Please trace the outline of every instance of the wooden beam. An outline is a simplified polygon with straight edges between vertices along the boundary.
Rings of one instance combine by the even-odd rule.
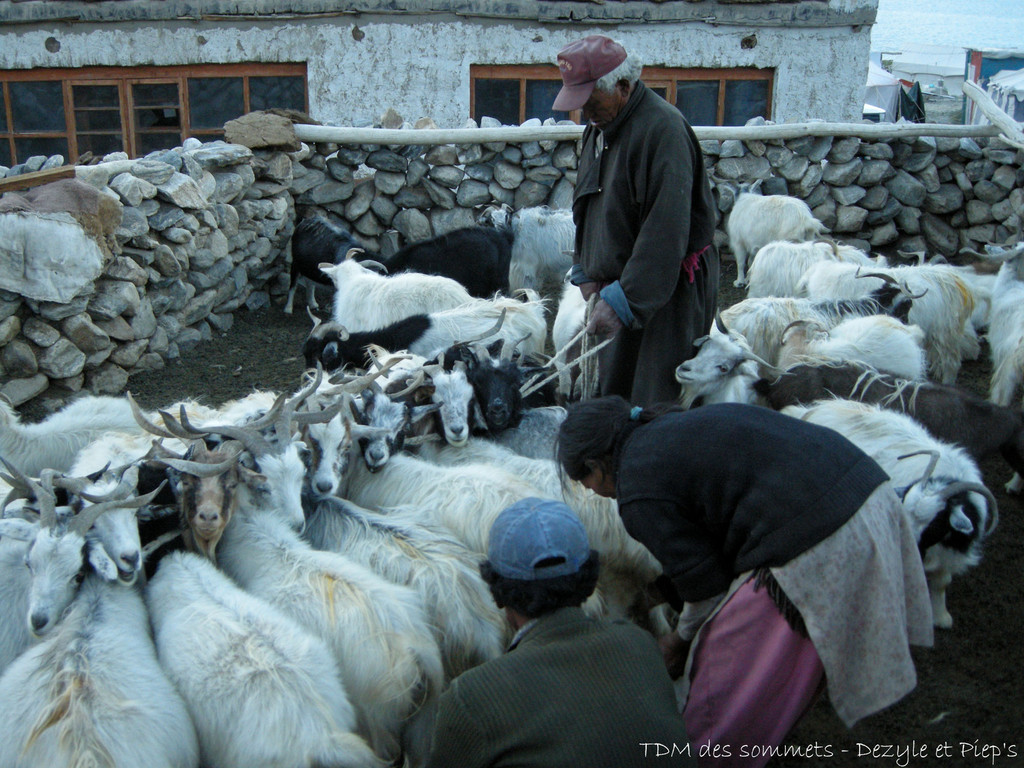
[[[23,190],[46,184],[61,179],[75,177],[75,166],[63,166],[58,168],[21,174],[7,178],[0,179],[0,194],[9,191]]]
[[[328,142],[342,144],[413,145],[464,144],[495,142],[556,141],[575,140],[581,137],[583,130],[581,125],[542,126],[531,128],[514,127],[453,129],[386,129],[341,127],[295,124],[296,137],[305,142]],[[993,125],[973,125],[918,123],[841,123],[809,122],[755,126],[698,126],[693,129],[699,140],[756,140],[789,139],[807,136],[836,136],[875,139],[921,137],[985,137],[999,135],[999,129]]]

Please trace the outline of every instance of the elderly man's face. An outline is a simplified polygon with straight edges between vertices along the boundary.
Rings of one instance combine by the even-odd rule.
[[[611,92],[602,91],[595,89],[586,103],[582,107],[583,117],[598,128],[604,128],[617,116],[628,100],[631,92],[631,86],[624,81],[619,81]]]

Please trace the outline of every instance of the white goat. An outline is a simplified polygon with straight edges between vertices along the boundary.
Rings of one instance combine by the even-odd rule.
[[[20,422],[17,412],[5,398],[0,397],[0,454],[23,473],[38,478],[44,468],[50,468],[60,472],[70,471],[78,452],[105,432],[137,429],[128,402],[122,397],[86,396],[77,399],[39,423],[25,424]]]
[[[218,549],[218,564],[246,591],[271,603],[312,633],[325,640],[339,666],[344,684],[359,714],[360,729],[379,756],[391,762],[404,752],[412,765],[420,765],[426,760],[443,676],[440,653],[416,591],[387,581],[357,562],[334,552],[318,551],[299,538],[291,524],[273,507],[240,506],[225,530]]]
[[[71,519],[67,509],[55,510],[52,490],[38,495],[41,515],[37,524],[10,518],[0,520],[0,534],[31,541],[26,560],[32,581],[27,611],[30,628],[44,638],[16,658],[0,677],[0,765],[21,768],[56,765],[85,766],[196,768],[200,762],[196,735],[185,704],[160,667],[150,634],[148,613],[137,589],[117,584],[98,545],[87,542],[85,532],[106,507],[100,503]]]
[[[513,242],[509,273],[510,290],[521,288],[533,289],[546,296],[557,293],[563,277],[572,264],[572,254],[575,244],[575,228],[571,210],[561,210],[541,206],[520,209],[509,217],[507,209],[497,209],[490,216],[495,226],[510,228],[513,234]]]
[[[220,768],[273,768],[286,765],[304,766],[321,765],[383,768],[384,764],[360,736],[355,735],[356,713],[342,685],[334,658],[323,641],[296,626],[293,620],[240,588],[203,557],[188,552],[175,552],[163,558],[145,593],[160,663],[187,703],[197,731],[203,764]]]
[[[14,538],[10,535],[2,535],[0,539],[0,676],[9,664],[31,644],[32,639],[26,618],[28,603],[28,596],[31,583],[30,574],[25,565],[25,559],[28,549],[27,541]]]
[[[459,448],[437,444],[426,444],[421,449],[422,456],[449,469],[468,469],[480,463],[488,464],[496,470],[511,472],[539,491],[536,495],[563,501],[578,515],[587,532],[591,547],[599,552],[601,559],[598,587],[610,610],[625,615],[632,609],[644,588],[661,574],[661,566],[650,552],[626,532],[614,501],[593,493],[577,482],[562,479],[554,459],[527,458],[485,439],[471,439],[465,447]]]
[[[581,350],[578,342],[575,349],[567,349],[568,345],[584,329],[587,303],[583,298],[580,288],[565,280],[552,329],[552,339],[553,347],[556,352],[564,350],[564,363],[572,360],[579,356]],[[571,394],[574,374],[565,369],[560,376],[558,389],[560,394],[567,400]]]
[[[970,284],[955,268],[948,265],[927,264],[923,265],[871,270],[893,278],[916,295],[909,310],[908,323],[917,325],[925,332],[925,347],[931,376],[940,383],[951,384],[955,381],[963,359],[978,356],[978,341],[970,321],[975,309],[975,296]],[[851,299],[862,298],[879,286],[881,278],[869,275],[857,277],[859,266],[837,262],[823,262],[810,267],[801,280],[800,293],[813,299]]]
[[[737,264],[737,280],[733,283],[737,287],[744,287],[747,283],[745,270],[747,258],[769,243],[775,241],[801,242],[813,239],[826,230],[824,224],[814,217],[808,205],[800,199],[784,195],[762,195],[743,191],[737,198],[730,213],[726,227],[729,245]]]
[[[1006,407],[1011,404],[1024,376],[1024,241],[1013,248],[1002,252],[995,250],[995,258],[1003,260],[992,290],[992,303],[987,338],[990,349],[993,372],[991,378],[989,401]]]
[[[795,321],[784,331],[777,363],[778,368],[787,368],[798,363],[823,362],[858,362],[903,379],[922,380],[926,377],[926,361],[924,349],[924,332],[916,325],[905,325],[897,319],[884,315],[848,318],[828,330],[810,321]]]
[[[886,258],[872,259],[862,251],[852,246],[838,244],[824,239],[808,242],[775,241],[762,246],[756,253],[749,269],[747,297],[762,297],[766,296],[789,297],[797,296],[797,286],[803,274],[813,264],[824,261],[834,261],[859,264],[866,266],[887,266]]]
[[[764,364],[766,368],[772,369],[756,356],[742,335],[735,331],[724,334],[719,332],[697,339],[694,343],[699,349],[694,357],[680,364],[675,371],[675,379],[681,386],[679,401],[683,408],[689,409],[699,400],[702,405],[725,402],[733,402],[764,405],[752,386],[761,376],[759,365]]]
[[[355,251],[350,251],[346,258],[337,264],[320,264],[321,270],[330,277],[335,286],[332,320],[342,325],[349,331],[367,331],[381,328],[412,315],[449,309],[472,302],[473,298],[460,283],[450,278],[409,272],[388,276],[379,274],[353,258]]]
[[[503,613],[498,610],[479,572],[479,558],[447,532],[429,527],[401,510],[391,510],[386,516],[337,498],[318,500],[310,504],[303,536],[316,548],[340,553],[364,565],[390,581],[408,586],[416,590],[435,631],[448,679],[501,654],[512,633]]]
[[[953,622],[945,604],[945,591],[953,576],[980,562],[982,542],[993,531],[998,519],[996,500],[983,483],[980,470],[964,449],[938,440],[910,416],[875,405],[846,400],[826,400],[807,406],[788,406],[781,412],[837,430],[873,458],[889,475],[903,502],[903,509],[918,539],[929,587],[935,625],[949,629]]]

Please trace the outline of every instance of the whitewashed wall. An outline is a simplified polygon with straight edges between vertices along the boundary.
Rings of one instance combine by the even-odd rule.
[[[360,14],[282,22],[213,22],[209,21],[135,22],[129,24],[47,23],[0,25],[0,69],[100,66],[178,65],[191,63],[308,62],[310,113],[324,124],[355,125],[372,123],[390,106],[409,121],[431,116],[439,127],[460,127],[469,113],[469,64],[519,64],[552,63],[558,48],[586,34],[610,34],[641,55],[647,64],[674,67],[775,67],[774,122],[820,119],[831,121],[859,120],[870,46],[870,25],[830,27],[712,25],[701,22],[584,25],[434,16]],[[833,0],[831,6],[839,10],[877,7],[877,0]],[[741,40],[756,33],[757,43],[753,48],[741,48]]]

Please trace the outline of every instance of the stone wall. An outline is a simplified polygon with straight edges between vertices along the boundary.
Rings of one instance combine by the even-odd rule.
[[[131,373],[160,368],[194,346],[231,326],[233,312],[243,306],[253,310],[269,303],[271,290],[283,267],[279,256],[294,227],[294,209],[289,187],[293,162],[282,152],[254,152],[243,146],[189,139],[179,148],[133,161],[122,155],[108,156],[102,164],[77,167],[78,178],[115,197],[121,202],[121,221],[108,246],[111,253],[98,279],[67,302],[38,301],[9,291],[0,291],[0,392],[18,405],[52,388],[48,395],[58,399],[83,389],[99,394],[123,392]],[[35,170],[38,158],[14,170]],[[28,245],[27,260],[37,257]]]
[[[963,247],[979,248],[985,242],[1003,242],[1016,233],[1024,216],[1024,154],[996,138],[925,137],[879,140],[826,136],[767,141],[707,140],[700,142],[721,213],[717,242],[727,246],[722,226],[739,192],[758,182],[761,194],[785,194],[804,199],[837,238],[868,250],[887,247],[953,256]],[[391,253],[399,244],[473,224],[480,206],[502,202],[517,208],[544,204],[560,208],[570,207],[576,172],[578,141],[544,142],[425,147],[340,146],[327,143],[310,145],[309,151],[297,154],[292,188],[300,215],[313,208],[343,218],[370,250]]]
[[[189,139],[183,147],[135,160],[115,156],[98,165],[78,167],[78,177],[116,197],[124,207],[108,264],[90,289],[66,303],[38,301],[0,290],[0,391],[18,405],[48,390],[59,397],[84,389],[96,393],[120,393],[133,372],[158,368],[232,324],[232,312],[281,300],[287,288],[287,245],[297,216],[323,212],[345,221],[369,251],[389,254],[406,243],[475,224],[482,207],[500,202],[518,208],[542,205],[569,208],[576,174],[578,141],[409,146],[311,144],[293,152],[248,149],[239,145]],[[1018,237],[1024,215],[1024,154],[996,138],[928,138],[869,140],[828,136],[766,141],[701,141],[723,222],[740,190],[758,181],[763,194],[788,194],[804,199],[838,239],[869,249],[888,248],[954,255],[961,249]],[[33,170],[48,159],[38,158],[10,172]],[[715,238],[729,254],[721,227]]]

